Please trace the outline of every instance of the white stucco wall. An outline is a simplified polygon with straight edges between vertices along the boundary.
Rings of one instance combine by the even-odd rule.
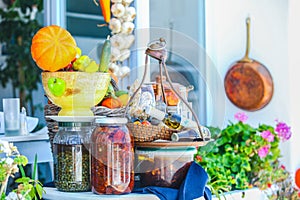
[[[289,76],[288,80],[290,93],[290,97],[288,100],[290,121],[292,128],[293,132],[293,136],[291,141],[290,152],[290,158],[291,170],[295,171],[296,169],[300,168],[300,149],[299,145],[300,139],[300,103],[299,105],[300,99],[300,92],[299,88],[300,84],[300,77],[299,79],[300,70],[299,66],[300,60],[299,52],[300,40],[300,23],[299,25],[300,17],[300,0],[289,0],[289,8],[288,39],[288,56],[289,66],[288,64],[289,72]]]
[[[299,16],[300,3],[296,0],[245,0],[247,1],[233,0],[222,1],[220,0],[210,0],[206,2],[206,31],[207,53],[211,57],[223,79],[226,72],[233,63],[243,57],[245,51],[246,39],[246,33],[245,18],[251,16],[251,38],[250,57],[259,61],[267,67],[272,75],[274,83],[274,93],[271,102],[264,108],[258,111],[252,112],[246,112],[249,117],[248,122],[254,125],[261,123],[275,125],[275,119],[288,123],[292,128],[293,135],[290,141],[281,145],[282,152],[284,156],[282,160],[289,170],[293,172],[296,168],[300,167],[300,149],[297,141],[300,141],[299,133],[300,129],[299,118],[299,97],[298,88],[300,80],[298,76],[300,59],[298,54],[299,40]],[[225,126],[228,120],[233,120],[233,115],[240,110],[236,107],[226,98],[225,106],[226,110],[225,115],[224,124]]]

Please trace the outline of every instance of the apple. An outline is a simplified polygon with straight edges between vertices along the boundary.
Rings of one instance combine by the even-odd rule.
[[[50,91],[54,96],[59,97],[63,95],[66,89],[66,83],[63,79],[55,77],[52,77],[48,79],[48,87]]]

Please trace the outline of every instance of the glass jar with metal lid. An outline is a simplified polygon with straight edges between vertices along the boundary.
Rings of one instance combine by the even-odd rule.
[[[91,179],[92,191],[97,194],[120,194],[129,193],[133,190],[134,184],[134,157],[133,140],[126,125],[127,121],[127,118],[108,117],[104,118],[99,118],[94,121],[96,126],[92,134],[91,141],[92,139]]]
[[[63,191],[70,191],[74,192],[85,191],[90,191],[91,187],[90,182],[90,138],[92,130],[91,122],[58,122],[59,130],[56,134],[53,140],[54,173],[54,180],[55,186],[58,190]]]

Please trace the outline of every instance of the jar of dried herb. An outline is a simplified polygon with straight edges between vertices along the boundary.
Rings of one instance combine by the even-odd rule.
[[[118,118],[114,117],[112,118],[106,117],[108,118],[99,118],[95,120],[96,126],[92,134],[92,149],[91,172],[91,179],[92,191],[97,194],[119,194],[130,193],[134,186],[134,157],[133,140],[126,125],[128,119],[124,118]]]
[[[90,138],[92,130],[91,122],[59,122],[59,130],[56,134],[53,140],[54,174],[54,182],[57,189],[61,191],[79,192],[82,191],[90,191],[91,187],[90,182]]]

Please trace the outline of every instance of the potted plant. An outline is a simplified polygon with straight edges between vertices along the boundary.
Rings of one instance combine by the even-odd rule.
[[[44,191],[42,185],[39,181],[35,179],[35,176],[37,167],[37,156],[35,156],[34,168],[33,173],[31,178],[27,177],[25,173],[23,167],[29,162],[26,156],[20,154],[16,146],[13,145],[13,143],[9,143],[6,141],[0,140],[0,152],[1,156],[0,161],[0,200],[9,199],[41,199]],[[9,178],[14,176],[20,170],[22,177],[17,179],[14,182],[18,183],[18,187],[13,189],[10,193],[6,192],[8,182]]]
[[[3,47],[2,48],[6,58],[5,63],[0,64],[0,78],[2,86],[5,87],[11,83],[12,85],[14,97],[19,96],[21,102],[21,106],[28,108],[30,104],[30,115],[34,115],[34,107],[32,95],[33,91],[38,89],[38,84],[41,82],[40,77],[40,71],[31,57],[30,49],[32,37],[37,30],[41,28],[41,26],[36,18],[36,13],[42,11],[43,0],[28,0],[24,1],[18,0],[2,0],[6,4],[6,8],[0,8],[0,43]],[[16,94],[18,90],[19,94]]]
[[[210,129],[215,141],[204,147],[199,148],[198,153],[195,158],[207,172],[210,177],[210,185],[213,193],[219,197],[221,193],[233,190],[242,190],[254,187],[259,187],[259,189],[264,190],[270,198],[276,194],[281,186],[278,184],[288,180],[289,174],[279,162],[281,155],[279,147],[280,141],[285,141],[291,138],[291,130],[285,123],[277,121],[276,127],[264,124],[260,124],[257,128],[245,123],[248,118],[244,113],[236,113],[235,118],[239,121],[235,123],[231,122],[223,129],[212,127]],[[291,190],[289,194],[291,197],[297,194],[291,183],[290,185]],[[275,191],[266,190],[271,188]]]

